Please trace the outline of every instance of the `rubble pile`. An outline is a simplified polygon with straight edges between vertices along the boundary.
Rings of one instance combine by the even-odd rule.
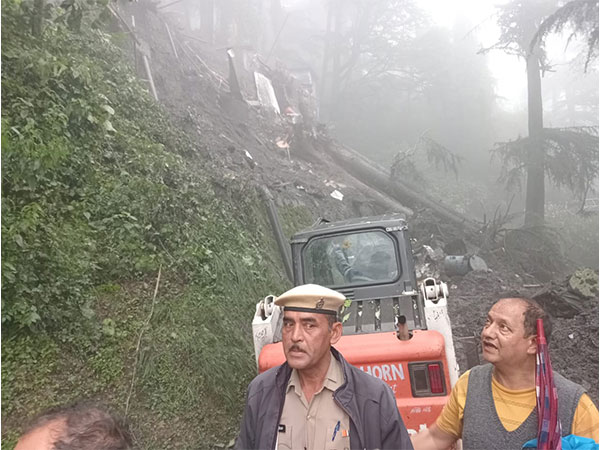
[[[473,350],[467,338],[480,333],[488,310],[497,299],[507,296],[535,297],[555,316],[555,330],[550,342],[553,367],[559,372],[588,388],[593,399],[598,402],[598,273],[593,271],[580,271],[558,281],[550,281],[565,274],[565,266],[551,236],[527,230],[488,231],[483,223],[479,232],[473,232],[474,221],[461,227],[457,221],[444,220],[431,208],[410,206],[410,210],[398,200],[368,185],[368,180],[354,176],[340,167],[329,150],[339,145],[328,136],[326,128],[316,120],[311,96],[315,92],[303,77],[288,70],[279,62],[267,65],[260,56],[244,49],[217,48],[191,38],[173,23],[168,37],[164,30],[167,17],[138,3],[119,2],[124,17],[135,12],[137,20],[136,37],[143,42],[153,71],[159,100],[197,141],[198,163],[209,173],[216,188],[227,189],[228,184],[241,182],[250,187],[268,187],[277,206],[304,206],[315,216],[335,220],[400,211],[406,213],[412,237],[418,278],[433,277],[446,281],[450,289],[449,307],[458,359],[463,371],[466,367],[466,353]]]

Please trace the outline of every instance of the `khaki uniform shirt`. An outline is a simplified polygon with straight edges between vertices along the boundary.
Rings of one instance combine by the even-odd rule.
[[[333,394],[344,382],[342,367],[340,363],[332,356],[323,386],[313,397],[309,404],[302,390],[298,372],[294,369],[289,380],[278,432],[278,450],[297,449],[314,449],[341,450],[350,448],[350,421],[349,417],[333,398]]]

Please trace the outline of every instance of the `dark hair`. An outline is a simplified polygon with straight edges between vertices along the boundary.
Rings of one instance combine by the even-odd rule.
[[[336,315],[331,314],[327,314],[328,327],[331,331],[331,329],[335,323],[339,321],[339,313],[334,314]]]
[[[37,417],[25,434],[54,422],[61,422],[57,429],[57,438],[53,445],[53,450],[128,450],[133,448],[132,439],[127,426],[122,420],[95,406],[80,403],[70,406],[52,409]]]
[[[543,309],[541,305],[532,299],[524,298],[518,298],[525,303],[524,322],[525,336],[537,335],[537,319],[542,319],[545,337],[549,342],[552,331],[552,325],[551,316]]]

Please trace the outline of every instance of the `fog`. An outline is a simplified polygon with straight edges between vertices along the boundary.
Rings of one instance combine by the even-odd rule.
[[[567,233],[581,234],[581,230],[565,230],[565,219],[579,213],[582,227],[597,241],[597,204],[587,198],[597,199],[597,155],[598,95],[597,42],[587,45],[593,28],[598,26],[598,7],[582,24],[567,20],[562,30],[551,29],[533,42],[540,25],[560,8],[558,2],[537,0],[523,3],[502,1],[384,0],[278,0],[230,1],[163,0],[158,6],[175,17],[198,38],[218,48],[232,48],[256,54],[261,63],[272,68],[283,68],[300,80],[308,97],[304,105],[290,104],[296,109],[309,106],[317,121],[332,136],[384,166],[393,168],[394,175],[415,183],[458,210],[480,220],[499,208],[510,208],[512,226],[543,223],[525,212],[534,213]],[[530,145],[531,126],[538,126],[541,146],[536,163],[528,162],[523,150],[499,144],[514,141]],[[526,192],[527,176],[534,180],[535,165],[544,166],[541,197]],[[528,86],[534,73],[541,82],[541,96]],[[528,74],[526,57],[532,53],[539,66]],[[595,137],[595,143],[588,147],[580,141],[580,134]],[[559,133],[551,144],[541,126]],[[535,203],[543,204],[536,213]]]

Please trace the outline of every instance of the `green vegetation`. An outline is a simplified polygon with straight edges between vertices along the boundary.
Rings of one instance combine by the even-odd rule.
[[[278,214],[282,223],[283,232],[287,238],[291,238],[293,234],[302,229],[310,227],[315,221],[310,212],[307,208],[300,206],[287,206],[279,209]]]
[[[30,33],[36,15],[28,1],[2,0],[2,235],[2,445],[11,448],[27,418],[49,407],[82,399],[96,400],[123,414],[127,410],[136,439],[142,448],[213,448],[234,438],[247,384],[256,371],[249,324],[255,302],[268,293],[281,291],[284,282],[259,195],[232,184],[228,195],[237,202],[217,197],[191,140],[172,123],[138,83],[113,40],[119,39],[89,25],[79,9],[72,7],[67,18],[47,7],[39,36]],[[153,296],[159,268],[161,272],[157,298]]]

